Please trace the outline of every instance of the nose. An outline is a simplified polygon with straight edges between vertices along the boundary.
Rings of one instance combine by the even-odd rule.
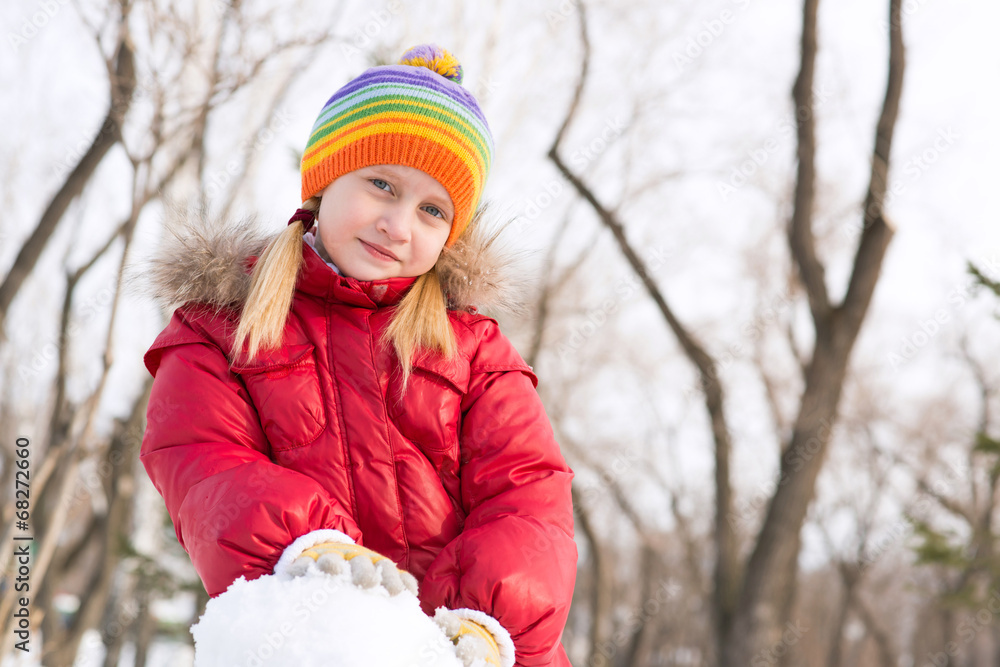
[[[412,223],[408,214],[402,207],[386,207],[382,212],[376,224],[376,228],[379,232],[383,233],[391,240],[395,242],[407,242],[410,240]]]

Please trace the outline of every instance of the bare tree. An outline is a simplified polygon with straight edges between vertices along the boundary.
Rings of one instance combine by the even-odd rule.
[[[889,0],[889,75],[881,114],[877,124],[870,179],[863,209],[863,227],[845,297],[838,305],[830,300],[823,266],[817,254],[812,228],[815,204],[815,116],[813,112],[813,80],[817,47],[816,36],[817,0],[806,0],[804,6],[800,71],[792,92],[797,111],[798,162],[793,211],[788,226],[788,245],[807,296],[816,340],[804,370],[805,386],[789,442],[783,443],[779,482],[747,563],[740,563],[736,537],[728,519],[733,505],[729,466],[731,443],[716,362],[677,319],[643,261],[634,250],[613,207],[604,204],[560,156],[560,143],[577,110],[586,83],[591,49],[587,30],[586,7],[580,2],[578,14],[583,53],[580,77],[566,116],[547,155],[613,235],[622,253],[636,273],[700,377],[715,446],[715,565],[713,611],[720,665],[734,667],[780,643],[794,596],[801,530],[825,456],[853,346],[866,315],[892,233],[883,211],[893,133],[901,95],[904,64],[900,0]]]
[[[991,376],[988,365],[974,356],[964,341],[961,346],[961,358],[978,389],[979,405],[975,434],[965,445],[964,465],[949,464],[942,456],[943,444],[930,428],[910,435],[923,454],[917,462],[900,457],[900,464],[909,467],[914,475],[922,502],[911,510],[916,542],[917,564],[935,570],[931,593],[938,606],[943,637],[936,652],[951,664],[961,664],[962,658],[970,665],[993,665],[1000,656],[1000,633],[993,624],[983,624],[975,618],[980,610],[994,608],[1000,577],[1000,555],[997,551],[997,517],[1000,487],[1000,441],[995,434],[997,427],[994,409],[999,395],[996,378]]]
[[[91,147],[48,206],[39,226],[26,243],[1,288],[0,322],[44,247],[59,238],[55,228],[72,200],[94,182],[97,164],[117,144],[128,159],[131,179],[119,181],[131,196],[131,207],[124,219],[114,223],[100,246],[79,267],[67,267],[57,340],[58,355],[47,430],[33,439],[32,520],[37,549],[32,565],[31,620],[41,623],[45,642],[42,651],[46,665],[73,665],[84,632],[100,626],[110,662],[129,636],[136,645],[137,664],[142,664],[157,626],[149,608],[157,595],[169,595],[178,588],[156,563],[134,550],[133,506],[148,388],[130,397],[127,415],[113,423],[110,435],[101,435],[99,411],[114,362],[116,322],[121,316],[125,268],[137,225],[149,205],[175,186],[188,165],[197,165],[201,191],[205,186],[205,141],[211,117],[238,93],[257,85],[265,66],[295,49],[302,49],[302,61],[291,63],[269,82],[275,87],[261,108],[274,112],[325,35],[295,35],[289,40],[273,39],[273,48],[255,52],[242,40],[230,38],[254,27],[270,29],[270,19],[232,2],[215,19],[215,44],[205,44],[204,27],[180,16],[166,3],[121,1],[95,26],[84,15],[99,48],[108,41],[101,36],[110,30],[116,37],[109,65],[112,94],[111,111]],[[100,314],[107,329],[103,341],[82,352],[77,315],[81,305],[80,287],[102,261],[117,262],[110,306]],[[77,356],[95,355],[101,367],[96,385],[80,399],[68,390]],[[64,620],[53,609],[53,601],[68,580],[79,582],[80,608]],[[10,650],[14,590],[8,586],[0,596],[3,635],[0,656]],[[258,156],[245,149],[243,169],[230,177],[226,209]],[[3,516],[12,515],[11,483],[4,490]],[[11,560],[6,550],[0,558],[0,571],[6,572]],[[4,396],[0,412],[11,410],[13,396]],[[10,538],[15,524],[5,521],[5,540]],[[253,122],[267,124],[271,118],[255,118]],[[129,122],[141,126],[129,133]],[[121,609],[135,611],[123,617]]]
[[[872,566],[891,545],[882,545],[880,538],[896,542],[902,530],[893,526],[885,537],[879,534],[878,514],[889,489],[889,477],[895,466],[895,459],[889,456],[877,445],[871,423],[858,424],[860,434],[854,452],[859,460],[850,462],[843,472],[852,479],[853,484],[842,486],[848,493],[815,511],[811,521],[822,534],[832,561],[831,566],[840,582],[840,593],[831,607],[833,621],[828,629],[829,647],[825,661],[827,667],[844,667],[857,663],[845,657],[845,631],[852,616],[857,617],[875,639],[885,667],[895,666],[898,652],[881,624],[865,605],[861,593]],[[834,513],[844,510],[854,524],[853,534],[846,538],[834,539],[829,529]],[[863,493],[856,490],[859,479],[863,481]]]
[[[109,104],[107,113],[90,146],[47,205],[35,229],[21,248],[12,267],[0,285],[0,336],[10,306],[26,279],[31,273],[71,203],[85,188],[105,156],[121,139],[124,119],[129,109],[136,86],[135,56],[127,33],[132,0],[119,0],[116,7],[118,16],[109,17],[111,22],[120,25],[113,53],[106,61],[109,77]]]

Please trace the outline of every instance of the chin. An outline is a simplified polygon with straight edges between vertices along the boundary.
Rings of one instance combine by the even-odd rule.
[[[400,277],[401,273],[387,271],[363,270],[363,269],[356,272],[344,271],[345,275],[352,277],[360,281],[369,281],[384,280],[386,279]]]

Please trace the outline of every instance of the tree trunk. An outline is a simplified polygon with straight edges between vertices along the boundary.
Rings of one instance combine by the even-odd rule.
[[[876,614],[872,613],[863,599],[859,599],[856,608],[871,637],[875,643],[879,659],[879,667],[896,667],[899,663],[898,651],[896,650],[888,633],[878,622]]]
[[[739,594],[741,575],[737,540],[732,520],[734,515],[730,468],[732,445],[726,416],[724,391],[715,361],[675,315],[644,262],[627,239],[624,226],[613,211],[601,203],[594,192],[561,158],[559,151],[563,136],[573,119],[587,79],[590,51],[585,5],[580,1],[577,6],[582,47],[581,70],[573,100],[548,154],[550,159],[583,199],[592,207],[603,225],[611,231],[622,254],[642,283],[691,363],[696,367],[713,435],[715,468],[715,503],[714,526],[715,557],[711,606],[717,642],[728,636]]]
[[[602,649],[609,643],[612,606],[613,602],[612,591],[613,584],[606,554],[588,514],[575,487],[573,487],[572,494],[578,524],[590,547],[591,555],[591,626],[588,662],[593,662]]]
[[[90,581],[81,605],[67,634],[56,646],[46,641],[45,657],[54,665],[73,665],[84,631],[98,626],[111,594],[114,575],[123,556],[123,546],[127,544],[135,483],[133,473],[136,463],[138,450],[129,440],[129,434],[138,429],[144,415],[150,384],[147,380],[146,390],[134,402],[129,419],[124,423],[118,422],[101,468],[110,471],[103,488],[108,500],[108,513],[101,538],[99,564]]]
[[[858,577],[856,573],[846,570],[850,565],[841,563],[839,569],[843,590],[836,616],[831,632],[831,638],[830,649],[827,656],[827,667],[841,667],[843,660],[843,634],[853,603]]]
[[[666,612],[667,601],[661,601],[655,589],[661,584],[664,575],[661,557],[651,545],[647,543],[642,547],[642,568],[640,573],[641,595],[638,612],[638,625],[635,629],[630,640],[623,667],[643,667],[652,664],[652,657],[661,624],[660,615]],[[650,606],[650,602],[656,603]]]
[[[139,606],[139,614],[135,622],[136,633],[135,642],[135,658],[134,667],[145,667],[148,660],[148,654],[155,635],[157,621],[151,611],[149,591],[140,594]]]
[[[901,0],[889,0],[890,32],[889,72],[885,97],[877,127],[870,179],[864,207],[864,226],[844,301],[836,308],[830,305],[822,266],[817,257],[811,230],[815,149],[813,128],[812,79],[816,49],[816,24],[818,0],[805,0],[802,42],[802,64],[792,93],[797,104],[799,165],[794,209],[789,227],[789,245],[808,295],[816,334],[813,356],[806,370],[805,387],[789,448],[781,458],[778,487],[770,501],[765,520],[746,570],[737,612],[729,633],[722,634],[721,667],[739,667],[758,657],[774,656],[783,641],[796,588],[800,533],[828,448],[852,348],[869,307],[892,231],[884,216],[882,207],[886,190],[892,139],[900,101],[905,63],[901,27]]]
[[[771,500],[763,527],[747,567],[742,594],[730,637],[721,645],[722,666],[737,667],[761,655],[772,655],[774,650],[782,645],[782,635],[789,620],[797,576],[797,560],[800,549],[800,533],[830,438],[847,362],[818,348],[809,369],[806,390],[789,449],[782,458],[778,488]]]

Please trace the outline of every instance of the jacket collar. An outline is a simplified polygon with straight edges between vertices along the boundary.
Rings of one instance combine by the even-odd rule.
[[[295,286],[301,292],[325,299],[332,300],[359,307],[371,308],[394,305],[398,303],[417,279],[413,277],[400,277],[369,281],[362,281],[341,275],[322,259],[308,243],[303,243],[303,260]]]

